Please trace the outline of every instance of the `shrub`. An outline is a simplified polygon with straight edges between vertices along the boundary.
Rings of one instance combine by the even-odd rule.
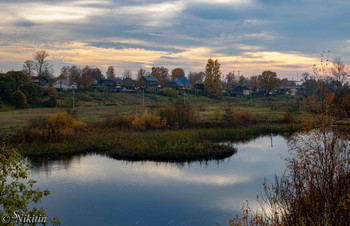
[[[169,105],[165,107],[160,109],[157,111],[157,115],[159,115],[162,120],[166,120],[166,126],[169,128],[177,128],[178,126],[176,111],[175,107],[173,105]]]
[[[129,114],[127,115],[117,115],[113,116],[111,121],[109,120],[106,121],[107,128],[108,127],[114,127],[127,128],[131,128],[132,126],[132,120],[133,122],[136,118],[137,117],[133,114]]]
[[[51,87],[47,87],[43,88],[43,94],[44,96],[48,96],[57,98],[58,97],[58,93],[56,89]]]
[[[161,120],[161,117],[150,113],[145,113],[139,118],[137,118],[132,121],[132,127],[139,130],[154,129],[159,129],[165,127],[166,123],[166,121],[165,119]]]
[[[194,110],[190,104],[186,103],[179,102],[179,103],[174,104],[158,110],[157,115],[159,115],[163,122],[164,119],[166,123],[166,125],[170,128],[179,128],[190,127],[196,124],[197,124],[199,117],[199,113]]]
[[[86,127],[86,124],[79,121],[75,119],[70,115],[66,112],[61,112],[56,114],[49,117],[48,122],[49,128],[51,129],[53,137],[57,139],[57,140],[61,140],[65,138],[66,137],[71,136],[75,133],[73,132]]]
[[[290,123],[294,122],[294,120],[293,116],[290,111],[287,110],[284,114],[283,117],[282,121],[286,123]]]
[[[27,106],[27,98],[23,92],[19,90],[17,90],[11,94],[10,97],[10,102],[15,106],[19,108],[26,108]]]
[[[216,121],[220,121],[222,118],[222,109],[220,107],[216,107],[213,112],[213,119]]]
[[[244,111],[240,112],[233,113],[229,121],[229,124],[233,126],[242,128],[246,126],[248,126],[252,124],[257,122],[257,121],[256,117],[252,116],[251,113]]]
[[[171,88],[163,88],[162,90],[162,94],[166,95],[167,96],[174,97],[172,98],[177,98],[179,93],[178,92],[178,91]]]
[[[84,123],[75,119],[70,115],[66,112],[60,112],[47,118],[42,116],[36,117],[30,120],[23,133],[24,139],[28,142],[35,142],[56,141],[61,141],[67,138],[73,136],[77,132],[87,127],[88,126]]]

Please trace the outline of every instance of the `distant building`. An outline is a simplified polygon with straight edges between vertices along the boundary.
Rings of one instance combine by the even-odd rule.
[[[122,80],[121,85],[121,91],[126,92],[130,92],[134,91],[136,87],[136,83],[135,80],[134,80],[130,78],[126,78]]]
[[[73,89],[77,89],[77,83],[73,81],[71,81],[68,79],[59,79],[54,82],[52,87],[56,89],[58,91],[67,91]]]
[[[99,81],[98,82],[97,84],[91,87],[93,91],[104,92],[117,92],[121,90],[122,86],[122,80],[117,78],[115,79],[103,79]]]
[[[158,89],[158,79],[153,76],[143,76],[141,79],[141,84],[143,84],[144,88],[148,91],[157,91]]]
[[[187,78],[183,77],[179,77],[175,79],[175,83],[176,82],[181,86],[184,88],[190,89],[192,85],[191,84],[188,80]]]
[[[237,87],[230,91],[230,95],[233,96],[249,96],[251,94],[250,89],[246,86],[237,86]]]
[[[181,88],[181,84],[180,84],[174,80],[169,80],[167,83],[167,87],[172,88],[176,90],[182,89]]]
[[[35,76],[31,78],[31,82],[39,86],[40,88],[44,88],[49,86],[49,82],[45,77],[41,76]]]
[[[195,88],[195,92],[196,96],[198,94],[205,95],[205,84],[201,83],[197,83],[196,85],[195,83],[194,90]]]

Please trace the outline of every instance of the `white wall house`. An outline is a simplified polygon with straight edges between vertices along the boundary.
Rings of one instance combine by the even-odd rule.
[[[69,80],[70,79],[58,79],[58,80],[54,82],[52,87],[58,90],[59,91],[67,91],[73,89],[77,89],[77,83]]]

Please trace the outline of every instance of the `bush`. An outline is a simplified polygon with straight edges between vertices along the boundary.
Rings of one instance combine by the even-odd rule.
[[[179,128],[190,127],[196,124],[197,124],[199,117],[199,113],[194,110],[190,104],[186,103],[179,102],[179,103],[174,104],[158,110],[157,114],[161,117],[162,121],[165,120],[167,127],[172,128]]]
[[[66,112],[60,112],[47,118],[42,116],[36,117],[30,120],[23,133],[24,139],[28,142],[40,142],[61,141],[67,138],[73,136],[77,132],[87,127],[88,126],[84,123],[75,119],[70,115]]]
[[[47,88],[43,88],[43,94],[44,96],[48,96],[58,98],[58,93],[56,89],[51,87],[45,87]]]
[[[132,127],[139,130],[144,130],[148,129],[152,130],[153,129],[157,129],[164,128],[166,125],[166,121],[165,119],[161,120],[161,117],[153,114],[148,113],[144,113],[140,118],[137,118],[132,121]]]
[[[50,129],[51,129],[53,137],[57,139],[57,140],[61,140],[65,138],[74,134],[74,132],[86,127],[87,125],[84,123],[75,119],[70,115],[66,112],[61,112],[56,114],[49,117],[48,124]]]
[[[284,114],[283,117],[282,121],[286,123],[290,123],[294,122],[294,118],[290,111],[287,110]]]
[[[163,88],[162,90],[162,94],[166,95],[167,96],[174,97],[172,98],[177,98],[179,93],[178,92],[178,91],[171,88]]]
[[[231,115],[233,116],[230,117],[229,124],[232,126],[238,127],[242,128],[248,126],[257,122],[257,121],[256,117],[255,117],[248,112],[244,111],[240,112],[237,112]]]
[[[167,105],[169,106],[162,108],[157,111],[157,115],[163,120],[166,120],[166,126],[169,128],[177,128],[178,126],[176,111],[175,107],[171,105]]]
[[[112,127],[127,128],[131,128],[132,126],[132,120],[133,122],[136,118],[136,116],[132,114],[127,114],[129,115],[117,115],[113,116],[111,122],[110,120],[106,121],[107,128],[108,127]]]
[[[27,106],[27,98],[23,92],[19,90],[17,90],[10,95],[10,100],[11,104],[12,104],[17,107],[20,108],[26,108]]]

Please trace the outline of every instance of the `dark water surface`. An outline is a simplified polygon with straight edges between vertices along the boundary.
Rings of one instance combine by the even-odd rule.
[[[112,159],[108,157],[94,154],[58,160],[28,160],[31,165],[31,177],[38,181],[36,185],[41,189],[48,188],[52,194],[43,198],[41,205],[45,208],[48,218],[58,217],[62,225],[183,225],[228,225],[228,221],[236,214],[245,200],[249,200],[251,207],[257,206],[256,195],[260,193],[265,176],[272,183],[275,174],[280,175],[285,169],[281,154],[287,155],[287,149],[286,140],[280,136],[272,136],[273,147],[271,147],[271,137],[262,137],[244,144],[234,144],[239,149],[236,154],[222,161],[197,162],[178,164],[180,163],[164,163],[148,161],[140,162],[131,162]]]

